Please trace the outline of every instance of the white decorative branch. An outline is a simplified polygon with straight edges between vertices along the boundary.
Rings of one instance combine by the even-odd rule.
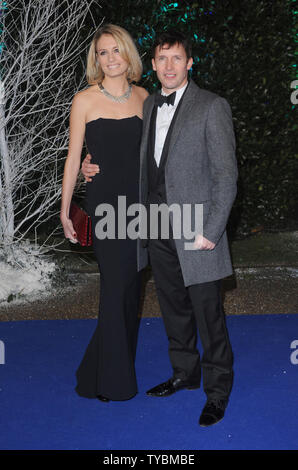
[[[87,85],[84,77],[87,51],[91,38],[100,22],[96,24],[92,30],[82,33],[85,20],[93,1],[83,2],[79,0],[25,0],[10,0],[5,16],[1,41],[5,46],[1,53],[0,62],[1,80],[0,91],[0,248],[6,247],[24,238],[27,234],[49,218],[60,198],[63,163],[68,145],[68,120],[72,98],[76,92]]]

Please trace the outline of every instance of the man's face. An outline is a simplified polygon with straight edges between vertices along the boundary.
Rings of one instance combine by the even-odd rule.
[[[191,67],[193,63],[193,58],[187,59],[186,51],[182,45],[177,43],[170,47],[167,44],[162,47],[157,47],[155,51],[155,56],[152,60],[152,64],[153,70],[157,72],[157,76],[162,85],[163,90],[167,93],[173,92],[184,86],[187,82],[188,71]]]

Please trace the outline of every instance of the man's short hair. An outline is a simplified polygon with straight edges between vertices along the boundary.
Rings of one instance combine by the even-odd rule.
[[[156,34],[155,40],[151,52],[151,57],[154,58],[155,56],[155,52],[157,47],[161,48],[167,45],[170,47],[174,46],[176,44],[180,44],[184,47],[186,54],[188,60],[192,55],[192,48],[189,39],[180,31],[171,29],[173,30],[164,31]]]

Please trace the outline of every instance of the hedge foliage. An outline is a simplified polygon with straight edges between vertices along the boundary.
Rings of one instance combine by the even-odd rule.
[[[297,69],[295,61],[298,38],[297,32],[298,2],[283,0],[256,0],[202,1],[128,0],[124,1],[108,0],[101,3],[106,22],[113,22],[126,28],[135,39],[144,62],[144,73],[141,85],[152,91],[157,87],[156,77],[151,69],[150,48],[156,31],[177,27],[192,38],[194,65],[190,75],[200,87],[216,92],[228,100],[232,108],[237,141],[237,156],[240,174],[238,195],[231,215],[229,227],[235,236],[249,233],[260,226],[269,229],[297,228],[297,190],[296,186],[298,157],[297,150],[297,107],[291,103],[291,82],[297,78]]]

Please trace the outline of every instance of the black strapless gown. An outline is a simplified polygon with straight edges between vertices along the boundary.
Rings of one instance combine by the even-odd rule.
[[[99,313],[97,326],[76,373],[77,381],[76,391],[80,396],[91,398],[102,395],[112,400],[123,400],[131,398],[137,393],[137,387],[135,369],[135,359],[139,321],[138,316],[140,297],[140,275],[137,271],[137,241],[129,238],[123,239],[111,239],[98,239],[95,235],[95,225],[103,217],[95,216],[95,208],[100,204],[107,203],[113,206],[115,210],[117,231],[117,210],[118,196],[126,196],[126,205],[138,203],[139,173],[139,155],[142,126],[142,120],[136,116],[119,120],[100,118],[86,124],[86,139],[88,150],[92,157],[92,162],[99,165],[100,171],[86,187],[87,208],[92,220],[93,247],[100,271],[100,294]]]

